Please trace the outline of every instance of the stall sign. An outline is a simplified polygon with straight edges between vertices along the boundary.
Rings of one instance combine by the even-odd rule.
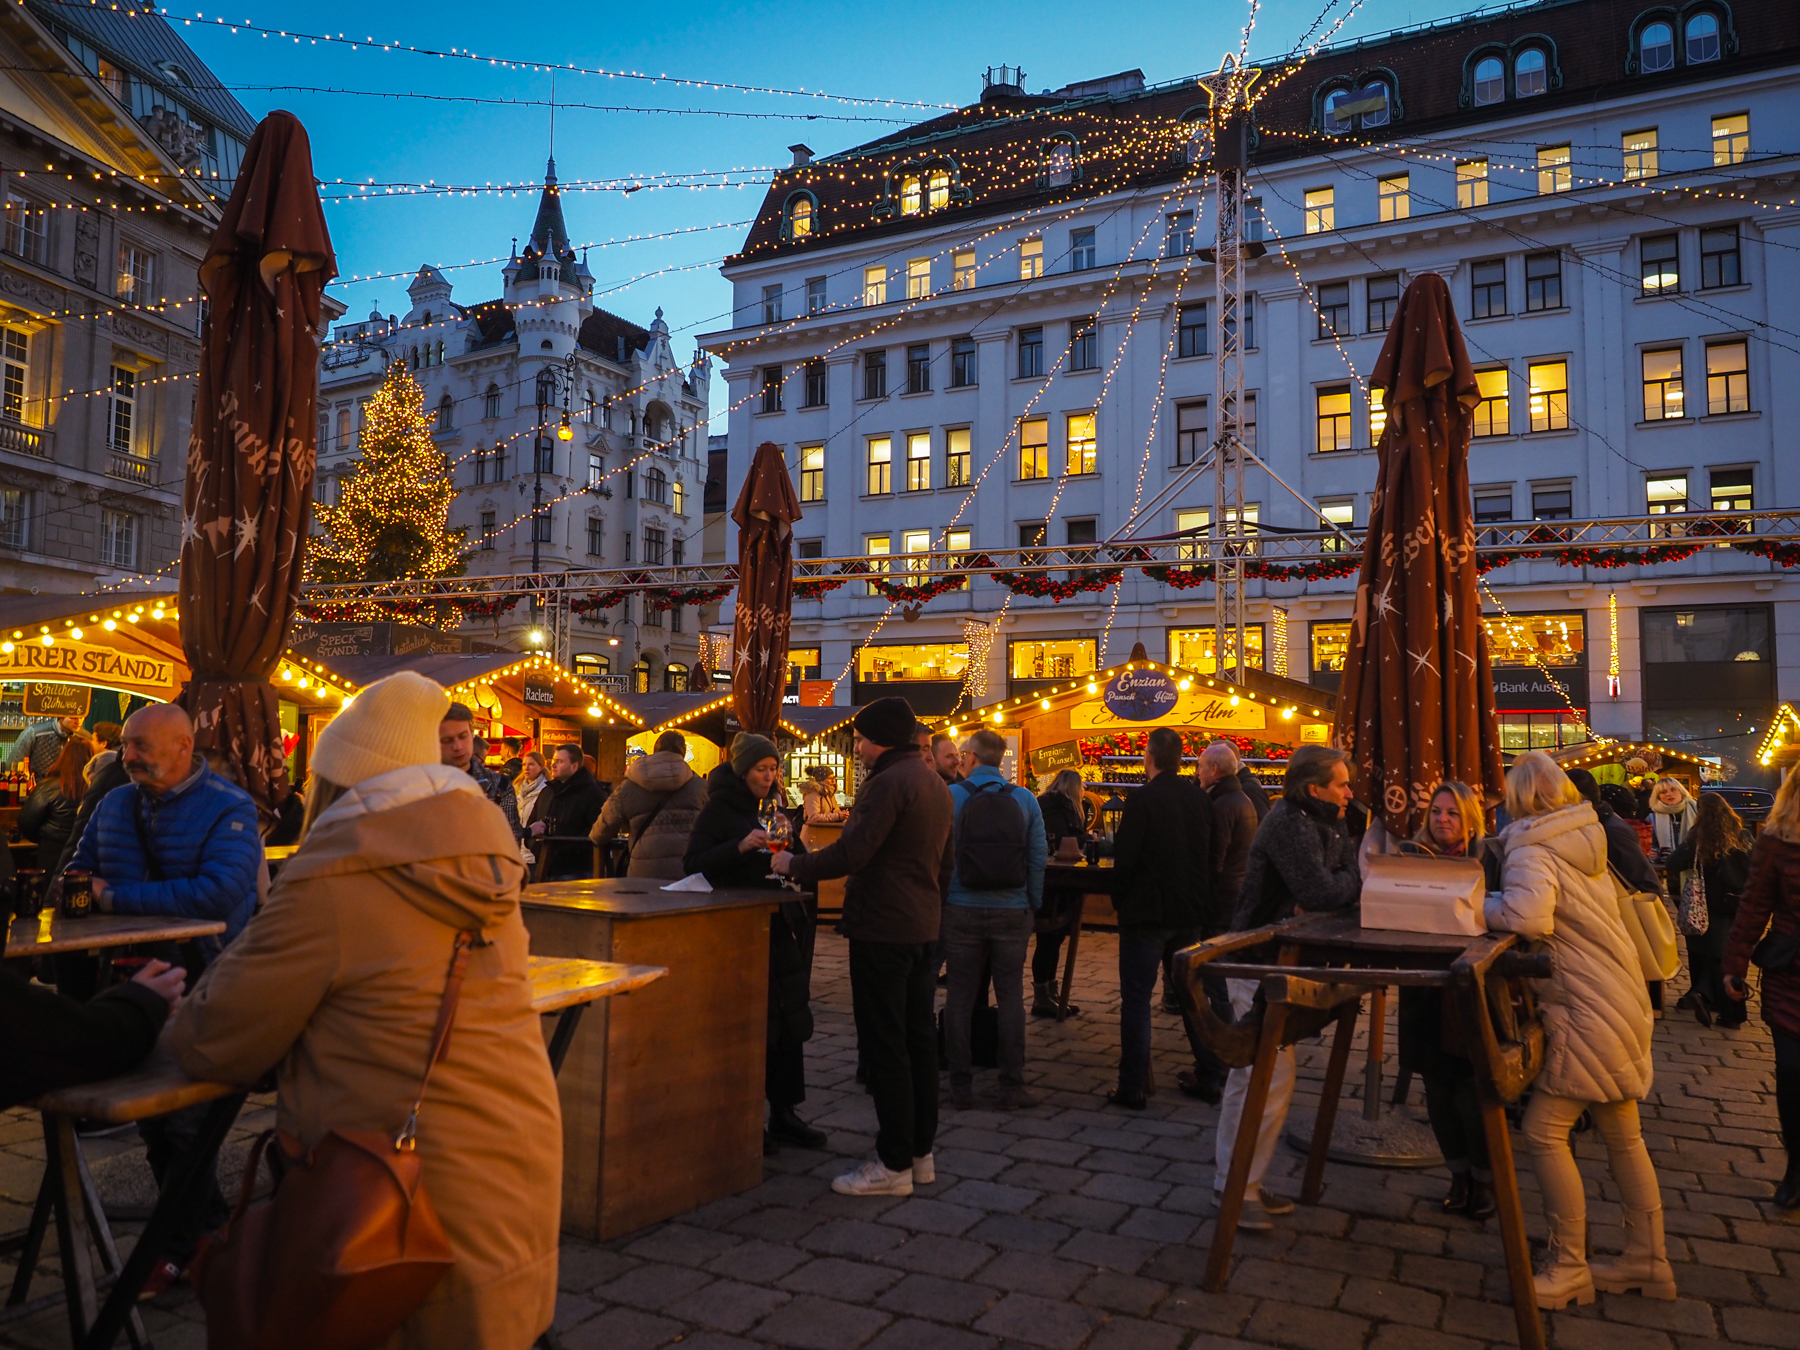
[[[52,646],[25,639],[15,644],[12,651],[0,653],[0,679],[28,681],[37,676],[53,681],[146,692],[165,699],[175,691],[175,664],[167,658],[59,638]]]
[[[1070,740],[1033,749],[1030,753],[1031,769],[1034,775],[1049,775],[1065,769],[1079,769],[1082,761],[1077,740]]]
[[[541,724],[539,730],[539,750],[548,758],[559,744],[574,744],[579,747],[581,735],[578,729]]]
[[[27,683],[23,703],[23,710],[27,716],[85,718],[91,706],[91,688],[79,685],[35,683]]]
[[[800,685],[799,700],[800,706],[832,706],[835,698],[836,681],[816,680],[801,680]]]
[[[1182,690],[1172,676],[1153,671],[1123,671],[1106,685],[1100,697],[1075,704],[1069,709],[1069,724],[1072,731],[1141,729],[1157,725],[1228,730],[1260,730],[1266,726],[1266,706],[1244,699],[1232,707],[1228,695],[1193,689]]]
[[[522,683],[522,702],[529,707],[554,707],[557,701],[554,683],[537,677],[527,676]]]
[[[1325,745],[1329,743],[1331,726],[1323,723],[1303,723],[1300,729],[1301,744],[1314,744]]]

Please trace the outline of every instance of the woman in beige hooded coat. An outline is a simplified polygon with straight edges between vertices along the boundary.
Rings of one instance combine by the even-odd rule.
[[[447,1053],[433,1072],[419,1117],[417,1141],[427,1191],[443,1222],[457,1263],[389,1343],[389,1350],[527,1350],[552,1321],[556,1291],[561,1165],[560,1110],[528,979],[528,939],[518,905],[523,868],[506,820],[466,773],[440,764],[436,729],[450,701],[439,685],[406,672],[367,687],[322,733],[314,751],[304,840],[263,906],[178,1012],[171,1035],[183,1069],[197,1077],[249,1086],[278,1066],[278,1126],[307,1148],[333,1128],[399,1132],[418,1088],[458,931],[477,932]]]
[[[1545,1062],[1524,1117],[1523,1130],[1539,1179],[1549,1231],[1549,1250],[1534,1283],[1541,1309],[1593,1302],[1596,1288],[1618,1293],[1637,1288],[1647,1297],[1673,1300],[1677,1292],[1665,1250],[1660,1190],[1640,1129],[1638,1103],[1650,1091],[1652,1018],[1639,958],[1621,917],[1615,885],[1608,871],[1605,833],[1597,817],[1560,768],[1540,750],[1518,756],[1506,778],[1506,806],[1512,822],[1501,835],[1502,891],[1488,895],[1487,926],[1540,940],[1553,957],[1553,974],[1539,985],[1538,994],[1546,1038]],[[1617,1262],[1586,1262],[1586,1194],[1570,1148],[1569,1133],[1585,1109],[1603,1137],[1625,1213],[1628,1249]]]

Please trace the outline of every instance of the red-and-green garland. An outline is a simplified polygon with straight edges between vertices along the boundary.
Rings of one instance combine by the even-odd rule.
[[[1007,586],[1014,594],[1039,598],[1047,597],[1058,603],[1085,592],[1103,591],[1123,578],[1124,568],[1088,568],[1074,574],[1062,581],[1047,573],[1029,574],[1005,571],[990,572],[993,579]]]

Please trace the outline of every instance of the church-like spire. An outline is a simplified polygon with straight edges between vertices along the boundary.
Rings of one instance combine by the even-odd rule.
[[[575,256],[569,240],[563,215],[554,157],[548,159],[544,186],[537,214],[524,256],[529,261],[544,259],[562,263],[574,263]]]

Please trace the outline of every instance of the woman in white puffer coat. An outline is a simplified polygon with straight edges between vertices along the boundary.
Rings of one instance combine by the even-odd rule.
[[[1547,1043],[1544,1069],[1535,1081],[1522,1126],[1540,1183],[1549,1231],[1549,1252],[1534,1280],[1540,1309],[1593,1302],[1596,1288],[1672,1300],[1677,1293],[1665,1250],[1661,1201],[1656,1175],[1640,1132],[1638,1103],[1650,1090],[1652,1017],[1638,956],[1621,918],[1602,825],[1561,769],[1542,751],[1521,754],[1506,775],[1506,807],[1513,821],[1501,835],[1503,890],[1487,897],[1487,926],[1543,941],[1553,957],[1554,972],[1537,990]],[[1586,1109],[1604,1139],[1625,1212],[1628,1248],[1618,1262],[1586,1262],[1586,1195],[1569,1145],[1570,1130]]]

